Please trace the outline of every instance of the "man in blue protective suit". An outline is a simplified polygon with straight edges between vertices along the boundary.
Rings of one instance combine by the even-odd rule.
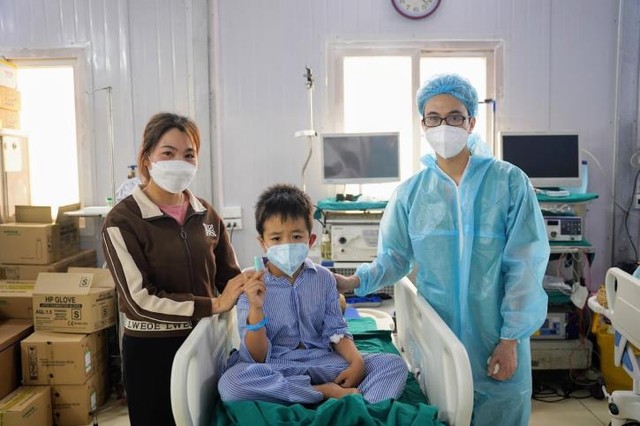
[[[381,221],[377,257],[372,263],[361,265],[352,277],[337,275],[339,291],[355,290],[357,295],[366,295],[383,286],[390,285],[417,267],[416,285],[419,292],[435,309],[463,343],[470,358],[474,383],[474,407],[472,421],[473,425],[529,425],[532,392],[530,337],[544,322],[547,311],[547,295],[541,286],[550,250],[544,222],[534,191],[526,175],[517,167],[491,157],[476,136],[471,134],[475,124],[478,101],[476,91],[466,79],[456,75],[439,75],[417,91],[417,102],[425,138],[435,152],[421,158],[425,168],[399,186],[389,201]]]

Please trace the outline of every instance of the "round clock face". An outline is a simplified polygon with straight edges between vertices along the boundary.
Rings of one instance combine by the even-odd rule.
[[[415,19],[425,18],[434,12],[440,4],[440,0],[391,0],[394,7],[399,13],[408,18]]]

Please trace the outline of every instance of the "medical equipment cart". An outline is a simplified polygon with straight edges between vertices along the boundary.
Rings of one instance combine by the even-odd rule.
[[[360,264],[374,260],[377,254],[377,247],[380,221],[387,201],[366,202],[354,201],[337,201],[333,198],[328,198],[318,202],[314,217],[323,223],[323,238],[329,240],[330,250],[324,250],[322,261],[335,272],[345,275],[352,275]],[[379,292],[393,296],[393,286],[381,288]]]
[[[545,279],[545,289],[549,297],[549,312],[545,323],[538,332],[533,335],[531,340],[532,362],[532,370],[563,370],[588,369],[591,365],[593,344],[586,336],[589,328],[585,320],[586,297],[589,292],[585,276],[595,253],[593,247],[583,235],[589,203],[598,198],[597,194],[585,193],[559,197],[537,194],[539,204],[545,218],[554,217],[553,221],[545,220],[550,241],[550,260]],[[563,232],[571,238],[558,238],[556,225],[558,221],[568,224]],[[570,218],[565,222],[561,218]]]

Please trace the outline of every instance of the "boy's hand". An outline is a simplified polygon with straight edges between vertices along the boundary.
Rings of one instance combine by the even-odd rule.
[[[364,362],[360,356],[359,358],[353,362],[344,370],[337,376],[334,382],[344,388],[356,388],[362,381],[365,375],[365,371]]]
[[[348,277],[337,273],[333,273],[336,279],[337,288],[340,293],[345,293],[353,291],[355,288],[359,287],[360,283],[358,275],[352,275]]]
[[[252,272],[244,286],[244,292],[246,295],[249,302],[251,308],[258,309],[262,309],[266,295],[266,286],[263,280],[264,271],[256,271]]]

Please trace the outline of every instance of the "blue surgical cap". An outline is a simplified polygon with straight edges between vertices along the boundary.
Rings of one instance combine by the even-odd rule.
[[[456,74],[442,74],[435,76],[424,84],[418,91],[416,97],[419,115],[423,117],[425,104],[434,96],[445,94],[453,96],[463,103],[471,117],[475,117],[477,113],[478,103],[478,96],[476,90],[467,79]]]

